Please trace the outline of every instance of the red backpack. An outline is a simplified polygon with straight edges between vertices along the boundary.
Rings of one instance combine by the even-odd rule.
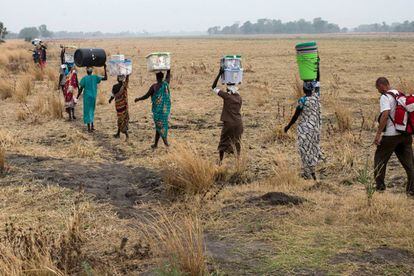
[[[413,135],[414,133],[414,95],[405,95],[404,93],[398,92],[398,95],[397,95],[389,91],[385,95],[391,95],[395,99],[397,104],[394,118],[390,118],[394,124],[397,131],[401,133]]]

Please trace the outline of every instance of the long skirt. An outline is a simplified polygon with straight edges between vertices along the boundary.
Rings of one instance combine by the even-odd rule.
[[[169,113],[165,112],[167,113],[158,112],[160,113],[153,113],[154,124],[155,126],[156,131],[160,134],[161,137],[165,139],[168,138],[169,124]]]
[[[244,130],[243,125],[242,123],[234,124],[232,124],[224,122],[224,124],[222,128],[220,142],[218,148],[219,151],[223,151],[230,154],[234,153],[234,149],[239,152],[241,148],[240,142]]]
[[[307,178],[311,178],[313,173],[315,173],[316,167],[320,160],[322,160],[322,154],[320,146],[320,133],[319,129],[313,129],[305,127],[299,125],[298,130],[298,146],[301,159],[302,163],[302,172],[303,176]]]
[[[94,122],[94,118],[96,102],[96,97],[84,96],[83,101],[83,119],[85,124],[89,124]]]
[[[123,96],[124,97],[117,98],[115,99],[115,103],[117,114],[117,123],[119,131],[123,133],[127,133],[128,129],[129,120],[129,116],[127,98]]]

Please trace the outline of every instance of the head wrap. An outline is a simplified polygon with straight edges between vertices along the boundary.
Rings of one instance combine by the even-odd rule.
[[[228,85],[227,87],[228,93],[233,94],[239,94],[238,87],[234,85]]]

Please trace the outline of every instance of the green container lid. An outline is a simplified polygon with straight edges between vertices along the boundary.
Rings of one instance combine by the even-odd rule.
[[[240,59],[243,57],[240,55],[226,55],[222,58],[227,59]]]
[[[296,49],[300,48],[315,47],[317,46],[317,43],[314,41],[311,42],[301,43],[300,43],[296,45]]]

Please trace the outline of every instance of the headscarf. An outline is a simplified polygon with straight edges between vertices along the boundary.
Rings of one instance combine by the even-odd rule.
[[[238,87],[235,85],[228,85],[227,88],[228,93],[231,94],[239,94]]]

